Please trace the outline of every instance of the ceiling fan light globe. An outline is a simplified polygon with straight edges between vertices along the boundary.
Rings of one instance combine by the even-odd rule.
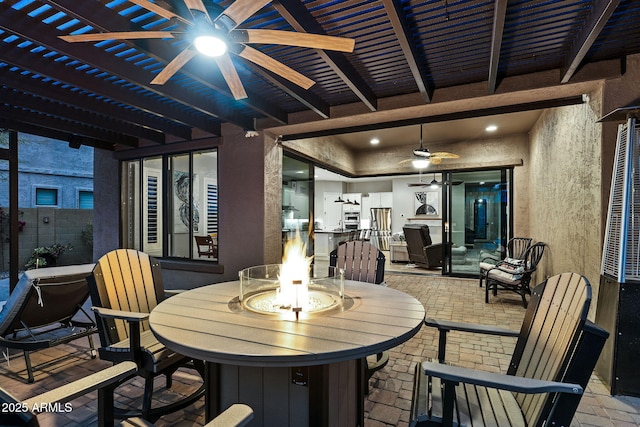
[[[207,35],[195,37],[194,44],[197,50],[203,54],[212,57],[218,57],[226,53],[227,49],[227,46],[225,42],[219,38],[213,36]]]
[[[428,159],[424,158],[418,158],[412,160],[412,164],[414,168],[421,169],[425,168],[429,166],[430,162]]]

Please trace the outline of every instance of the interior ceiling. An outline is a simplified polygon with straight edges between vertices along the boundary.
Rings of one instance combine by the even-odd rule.
[[[528,133],[540,116],[542,110],[533,110],[517,113],[503,114],[442,122],[430,123],[422,125],[422,139],[425,146],[435,143],[441,144],[451,142],[470,141],[515,134]],[[413,144],[418,146],[420,139],[420,125],[410,125],[393,128],[389,128],[358,132],[336,135],[336,138],[349,148],[356,151],[372,149],[371,140],[376,137],[379,141],[376,147],[381,148],[391,146],[403,146]],[[495,125],[497,129],[491,132],[486,131],[487,125]]]
[[[499,98],[512,93],[537,93],[546,88],[545,101],[558,102],[567,94],[576,95],[581,83],[619,76],[625,56],[640,53],[640,3],[636,0],[509,0],[333,0],[274,0],[240,23],[237,29],[273,29],[354,38],[355,51],[348,53],[269,44],[251,46],[316,82],[306,90],[239,56],[231,57],[248,97],[236,101],[215,62],[197,55],[161,86],[149,82],[190,44],[187,38],[165,39],[109,40],[100,42],[69,43],[58,37],[71,34],[128,31],[188,31],[197,12],[186,7],[200,4],[195,0],[156,0],[152,3],[172,13],[170,20],[151,10],[147,0],[0,0],[0,127],[105,149],[114,149],[163,144],[221,135],[223,123],[231,123],[245,130],[264,130],[283,136],[319,130],[346,133],[386,127],[395,119],[392,111],[444,104],[448,101],[507,99],[500,108],[467,114],[471,117],[545,108],[545,103],[519,104],[518,97]],[[210,16],[217,16],[235,2],[227,0],[201,0]],[[417,109],[412,123],[463,119],[465,114],[430,118]],[[442,140],[451,137],[451,125],[438,130],[436,126],[424,137]],[[361,114],[381,114],[366,121]],[[391,139],[400,140],[401,131],[396,130]],[[392,127],[411,125],[403,121]],[[235,0],[248,5],[253,0]],[[364,128],[352,127],[359,121]],[[417,135],[415,127],[406,130]]]

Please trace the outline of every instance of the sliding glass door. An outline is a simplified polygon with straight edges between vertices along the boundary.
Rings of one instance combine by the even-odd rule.
[[[510,236],[512,228],[510,200],[511,200],[511,169],[456,172],[446,173],[447,191],[447,208],[444,227],[446,239],[451,243],[451,255],[443,273],[459,276],[478,275],[478,261],[488,254],[501,253],[504,244]]]

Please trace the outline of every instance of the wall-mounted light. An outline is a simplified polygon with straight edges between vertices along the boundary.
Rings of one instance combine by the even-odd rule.
[[[46,216],[42,218],[43,223],[48,224],[50,222],[50,218]]]

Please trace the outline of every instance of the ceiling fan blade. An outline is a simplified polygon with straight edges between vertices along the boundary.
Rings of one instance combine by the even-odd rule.
[[[353,52],[355,45],[355,40],[348,38],[313,34],[279,30],[257,29],[248,29],[246,30],[234,31],[234,33],[243,33],[242,36],[246,35],[246,40],[242,43],[254,43],[271,44],[292,46],[346,52]]]
[[[429,158],[430,163],[436,165],[438,164],[441,164],[442,160],[442,158],[438,157],[433,157],[433,156]]]
[[[100,33],[84,34],[60,36],[58,37],[61,39],[68,42],[86,42],[97,41],[112,40],[135,39],[173,38],[175,37],[171,32],[163,31],[133,31],[129,32],[112,32]]]
[[[446,158],[447,159],[459,158],[460,156],[456,154],[445,152],[433,152],[435,153],[431,153],[431,157],[437,157],[442,159]]]
[[[289,67],[261,52],[248,46],[244,46],[244,49],[238,53],[239,56],[277,74],[278,75],[292,82],[305,89],[309,89],[315,82]]]
[[[151,82],[151,84],[156,84],[161,85],[165,83],[182,67],[198,53],[194,50],[188,48],[185,49],[168,64]]]
[[[217,64],[235,99],[238,100],[247,98],[247,95],[240,79],[228,53],[215,58]]]
[[[208,16],[208,12],[206,8],[201,0],[184,0],[184,2],[189,9],[193,10],[197,10]]]
[[[271,0],[236,0],[220,15],[230,18],[233,22],[234,25],[227,29],[231,30],[239,25],[267,4],[271,2]]]
[[[169,20],[174,18],[183,23],[187,24],[192,25],[189,21],[178,15],[172,11],[168,9],[162,7],[158,5],[147,0],[129,0],[130,2],[150,11]]]

